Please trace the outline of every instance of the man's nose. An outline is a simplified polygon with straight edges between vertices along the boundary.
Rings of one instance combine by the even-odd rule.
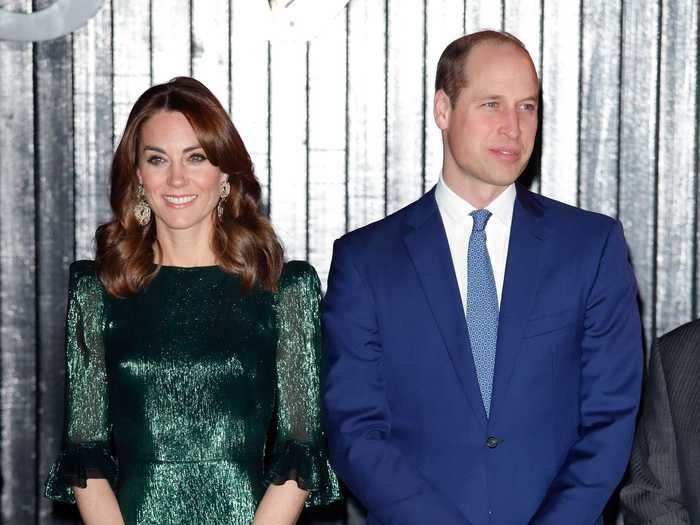
[[[517,139],[520,135],[521,132],[520,127],[520,116],[516,109],[511,109],[503,112],[503,119],[501,125],[501,132],[505,135],[512,139]]]

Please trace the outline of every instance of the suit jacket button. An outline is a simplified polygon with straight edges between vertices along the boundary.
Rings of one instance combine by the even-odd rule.
[[[486,445],[487,447],[492,449],[497,447],[499,443],[499,439],[493,436],[489,436],[486,441]]]

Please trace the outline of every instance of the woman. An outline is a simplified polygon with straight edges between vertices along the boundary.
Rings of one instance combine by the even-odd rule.
[[[154,523],[231,524],[294,524],[305,503],[322,505],[338,498],[338,485],[326,458],[319,416],[319,281],[312,267],[302,262],[283,264],[281,245],[269,223],[259,211],[260,190],[248,153],[225,110],[207,88],[194,79],[180,78],[148,89],[135,103],[113,160],[111,180],[112,220],[96,230],[96,261],[78,261],[71,266],[67,330],[67,363],[66,427],[63,451],[50,472],[45,493],[54,500],[76,502],[86,524]]]

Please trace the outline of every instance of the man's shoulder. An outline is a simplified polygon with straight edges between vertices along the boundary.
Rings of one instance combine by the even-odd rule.
[[[586,210],[582,208],[562,202],[546,196],[524,189],[528,196],[536,202],[548,217],[558,222],[563,220],[566,223],[577,223],[586,226],[610,226],[617,221],[609,216],[602,213]]]
[[[374,247],[384,247],[393,241],[401,239],[402,233],[408,216],[414,214],[418,208],[426,206],[425,200],[433,198],[431,191],[418,199],[398,210],[382,218],[369,223],[345,234],[340,238],[336,242],[344,246],[353,247],[360,247],[364,250],[370,249]]]
[[[519,194],[523,200],[529,201],[530,207],[536,209],[543,219],[543,230],[552,238],[564,243],[574,242],[583,248],[592,248],[605,244],[613,231],[621,227],[619,221],[605,214],[587,210],[532,192],[525,190]],[[620,231],[619,239],[623,238]]]
[[[696,354],[700,361],[700,319],[696,319],[682,325],[659,337],[657,345],[657,350],[661,352],[662,356],[665,360],[669,359],[674,360],[678,358],[683,354]]]

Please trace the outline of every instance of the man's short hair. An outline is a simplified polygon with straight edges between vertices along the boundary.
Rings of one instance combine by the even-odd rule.
[[[438,62],[436,74],[435,87],[435,92],[442,89],[447,95],[453,107],[456,103],[460,90],[467,85],[467,79],[464,72],[464,68],[469,54],[474,47],[481,43],[490,42],[512,45],[524,51],[530,57],[529,53],[521,40],[508,32],[492,30],[484,30],[462,36],[449,44],[443,52]]]

